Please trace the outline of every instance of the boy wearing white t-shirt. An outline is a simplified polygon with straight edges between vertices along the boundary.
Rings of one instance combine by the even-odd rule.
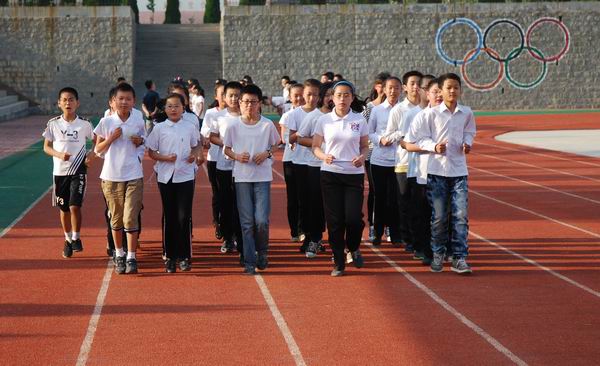
[[[260,115],[260,105],[262,98],[262,91],[255,85],[248,85],[242,89],[240,101],[241,115],[239,122],[229,126],[224,141],[224,153],[235,161],[233,169],[233,176],[235,180],[237,204],[244,243],[243,247],[244,257],[244,274],[256,274],[255,269],[265,270],[268,265],[267,255],[269,236],[270,192],[272,177],[272,151],[279,142],[280,138],[276,128],[270,120]]]
[[[86,142],[93,139],[92,126],[89,121],[78,116],[76,112],[79,105],[78,92],[73,88],[67,87],[60,90],[58,96],[58,105],[63,114],[49,121],[42,135],[44,139],[44,152],[53,157],[53,205],[60,208],[60,218],[65,237],[62,257],[67,258],[71,257],[74,251],[78,252],[84,249],[80,238],[81,220],[82,222],[81,211],[87,180],[87,167],[94,154],[87,151]]]
[[[145,124],[143,118],[131,112],[135,101],[135,92],[132,86],[126,83],[122,83],[117,86],[114,101],[116,113],[102,119],[94,131],[97,137],[96,153],[104,155],[104,163],[100,177],[102,189],[109,208],[112,232],[115,245],[115,271],[119,274],[132,274],[138,271],[136,252],[140,227],[138,218],[142,207],[143,179],[142,160],[140,156],[140,148],[144,141],[145,135]],[[126,259],[121,233],[124,229],[126,233],[128,249]]]

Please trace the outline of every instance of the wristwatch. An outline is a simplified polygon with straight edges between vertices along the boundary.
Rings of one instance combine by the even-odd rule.
[[[267,151],[268,153],[268,157],[266,157],[270,159],[274,156],[273,155],[271,151],[271,149],[268,149]]]

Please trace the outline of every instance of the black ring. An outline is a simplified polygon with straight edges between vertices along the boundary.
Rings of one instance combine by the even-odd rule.
[[[518,57],[525,47],[525,36],[523,30],[519,24],[513,21],[506,19],[498,19],[493,22],[486,28],[484,32],[483,43],[483,49],[485,50],[489,48],[486,43],[487,37],[491,29],[495,26],[502,23],[506,23],[511,25],[515,27],[518,31],[520,35],[521,39],[521,43],[516,52],[511,52],[506,59],[501,59],[496,57],[489,52],[485,51],[488,56],[494,60],[498,62],[508,62]]]

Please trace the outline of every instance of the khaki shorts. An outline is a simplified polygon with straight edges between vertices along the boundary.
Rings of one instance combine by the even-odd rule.
[[[143,178],[122,182],[115,182],[102,180],[101,185],[103,193],[107,203],[110,214],[110,222],[112,230],[119,230],[123,229],[127,232],[135,232],[139,231],[139,223],[138,218],[142,208],[143,186]]]

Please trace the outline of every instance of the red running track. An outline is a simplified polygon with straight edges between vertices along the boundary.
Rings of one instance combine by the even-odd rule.
[[[242,275],[236,256],[220,254],[210,226],[209,189],[204,171],[199,172],[194,209],[194,271],[165,275],[160,257],[160,199],[149,161],[144,161],[146,172],[140,274],[133,276],[115,276],[105,254],[104,206],[98,182],[99,162],[91,170],[84,212],[84,251],[67,260],[61,258],[62,238],[56,210],[50,207],[50,197],[43,198],[0,241],[0,358],[5,365],[152,365],[175,364],[271,365],[426,365],[453,364],[468,365],[497,364],[590,365],[600,359],[600,159],[542,150],[494,141],[493,135],[512,130],[600,128],[600,114],[478,117],[479,134],[470,157],[470,262],[476,272],[465,278],[448,271],[434,275],[401,250],[385,245],[379,250],[364,246],[365,268],[357,270],[350,266],[345,277],[331,279],[329,254],[310,261],[298,253],[297,244],[290,244],[285,215],[285,187],[281,176],[274,174],[272,197],[270,268],[254,278]],[[279,161],[274,171],[283,173]]]

